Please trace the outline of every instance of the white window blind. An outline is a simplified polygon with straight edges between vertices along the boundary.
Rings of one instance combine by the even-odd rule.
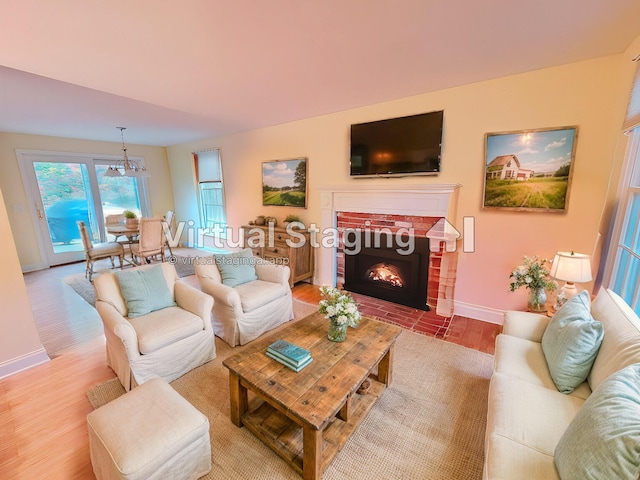
[[[194,154],[197,164],[197,168],[198,182],[222,182],[222,172],[220,158],[220,153],[218,149],[215,150],[212,150],[200,152]]]
[[[640,127],[640,54],[634,60],[636,63],[636,71],[633,82],[629,99],[626,117],[623,126],[623,130],[625,133],[629,132],[635,128]]]
[[[613,267],[609,283],[609,287],[617,293],[634,309],[636,313],[640,314],[640,187],[640,127],[631,131],[631,147],[628,153],[626,171],[622,177],[620,206],[616,215],[616,220],[611,245],[611,254],[614,259]]]
[[[196,172],[200,198],[200,211],[202,219],[202,226],[209,231],[217,226],[225,230],[226,226],[226,214],[224,194],[224,186],[220,153],[218,149],[193,153],[196,168]]]

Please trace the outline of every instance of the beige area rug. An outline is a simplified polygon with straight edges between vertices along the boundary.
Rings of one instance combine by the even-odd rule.
[[[492,356],[440,340],[404,330],[397,341],[393,383],[383,394],[370,413],[324,472],[323,480],[424,479],[442,480],[461,479],[469,480],[482,478],[484,438],[489,380],[493,364]],[[213,468],[204,479],[284,479],[299,480],[300,476],[280,458],[245,428],[237,428],[229,421],[229,396],[228,373],[222,364],[223,359],[238,352],[242,347],[231,348],[216,337],[217,355],[215,359],[172,382],[172,386],[185,398],[209,418]],[[124,393],[117,379],[93,388],[87,394],[95,409]]]

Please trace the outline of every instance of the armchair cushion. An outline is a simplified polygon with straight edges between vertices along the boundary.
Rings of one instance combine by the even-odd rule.
[[[289,288],[288,285],[284,285],[260,280],[256,280],[251,282],[245,283],[236,287],[236,290],[239,294],[243,312],[247,313],[252,311],[277,299],[286,295]]]
[[[129,319],[143,316],[154,311],[177,305],[176,304],[168,287],[162,268],[159,264],[153,267],[145,269],[135,269],[116,272],[116,276],[123,296],[127,306]]]
[[[138,348],[141,354],[146,355],[197,333],[204,329],[202,318],[188,311],[176,306],[154,311],[146,315],[129,319],[137,335],[138,341]]]
[[[251,250],[247,248],[238,252],[215,256],[215,262],[219,269],[223,284],[231,287],[235,287],[242,284],[256,280],[257,278],[255,263],[255,258]]]

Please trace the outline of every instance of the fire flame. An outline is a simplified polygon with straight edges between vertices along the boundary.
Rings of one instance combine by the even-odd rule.
[[[403,281],[396,267],[386,264],[379,264],[374,266],[367,271],[367,277],[373,281],[377,281],[389,284],[396,287],[403,287]]]

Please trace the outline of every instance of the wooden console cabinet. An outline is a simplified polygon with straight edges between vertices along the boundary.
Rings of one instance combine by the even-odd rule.
[[[314,250],[310,241],[310,233],[306,230],[296,229],[294,234],[289,234],[285,228],[251,225],[242,226],[245,248],[251,248],[256,256],[276,263],[288,265],[291,271],[289,283],[292,288],[295,283],[308,279],[311,284],[314,268]]]

